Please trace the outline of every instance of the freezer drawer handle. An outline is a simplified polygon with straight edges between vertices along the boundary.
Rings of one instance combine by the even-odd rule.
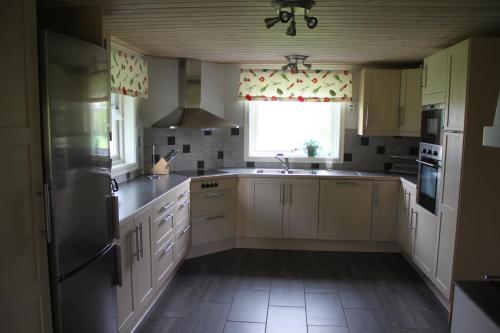
[[[159,211],[161,212],[165,211],[171,207],[174,203],[175,202],[171,202],[166,205],[162,207],[161,207]]]
[[[211,193],[213,194],[208,194],[207,197],[216,197],[223,196],[226,194],[224,193]]]

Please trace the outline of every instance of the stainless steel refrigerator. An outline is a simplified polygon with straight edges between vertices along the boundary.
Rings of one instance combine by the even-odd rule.
[[[118,233],[117,198],[112,193],[110,176],[111,162],[109,150],[109,111],[110,89],[108,53],[95,45],[44,30],[40,37],[40,61],[45,193],[46,203],[47,239],[48,243],[54,325],[56,332],[117,332],[116,286],[121,283],[119,249],[117,243]]]

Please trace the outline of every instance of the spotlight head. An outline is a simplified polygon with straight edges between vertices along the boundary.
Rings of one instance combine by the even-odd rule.
[[[290,23],[289,27],[287,28],[286,33],[289,36],[296,36],[296,24],[294,18]]]
[[[289,12],[285,11],[280,11],[279,16],[282,23],[286,23],[292,18],[293,14]]]
[[[282,68],[282,71],[286,71],[288,69],[289,65],[290,64],[285,64],[287,65],[282,66],[281,70]]]
[[[310,69],[313,67],[311,66],[313,65],[309,64],[302,63],[302,64],[305,68]]]
[[[309,29],[313,29],[317,26],[318,22],[318,21],[316,17],[312,17],[306,16],[304,18],[306,22],[307,26]]]
[[[272,27],[281,20],[279,16],[277,17],[275,17],[265,18],[265,24],[268,29],[270,29]]]
[[[291,63],[290,66],[290,72],[293,74],[297,74],[299,72],[298,67],[296,63]]]

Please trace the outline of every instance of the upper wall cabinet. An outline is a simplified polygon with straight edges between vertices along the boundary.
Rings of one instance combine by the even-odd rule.
[[[432,104],[445,103],[445,93],[448,80],[447,79],[447,50],[443,50],[424,59],[422,78],[422,105]]]
[[[385,136],[414,136],[416,137],[420,135],[420,120],[421,104],[420,73],[420,69],[398,70],[376,69],[366,69],[361,71],[360,94],[360,111],[358,119],[358,135]]]
[[[445,131],[458,131],[460,132],[464,130],[465,114],[467,87],[467,83],[469,56],[469,40],[466,40],[447,49],[447,62],[449,70],[448,81],[447,93],[446,96],[447,108],[445,113],[444,126]]]

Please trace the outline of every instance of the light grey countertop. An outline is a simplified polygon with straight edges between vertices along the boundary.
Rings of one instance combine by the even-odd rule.
[[[220,174],[194,175],[190,177],[173,173],[167,175],[163,175],[158,179],[152,180],[147,176],[141,176],[120,184],[117,192],[119,204],[119,217],[120,221],[124,221],[162,195],[174,188],[178,185],[190,179],[197,180],[205,178],[235,176],[266,176],[270,177],[283,175],[278,172],[273,174],[267,174],[257,173],[257,170],[268,170],[270,169],[250,168],[224,168],[213,170],[221,173]],[[313,177],[342,177],[366,179],[371,179],[396,180],[403,179],[413,184],[416,184],[416,177],[382,172],[340,170],[312,170],[315,172],[310,172],[310,170],[295,170],[301,173],[297,173],[287,176]]]

